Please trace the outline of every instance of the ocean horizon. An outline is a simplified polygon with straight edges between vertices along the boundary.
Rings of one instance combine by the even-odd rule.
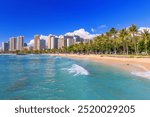
[[[93,62],[87,59],[88,60],[73,59],[54,56],[46,55],[27,55],[23,56],[11,55],[0,55],[0,99],[3,100],[150,100],[150,79],[139,77],[133,74],[115,67],[113,67],[99,63]]]

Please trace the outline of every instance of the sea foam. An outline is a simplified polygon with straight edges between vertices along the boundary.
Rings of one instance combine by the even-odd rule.
[[[150,78],[150,71],[146,72],[132,72],[133,75],[140,76],[141,77]]]
[[[60,57],[56,56],[55,59],[62,59],[62,57]]]
[[[75,75],[73,76],[82,75],[89,75],[89,72],[84,68],[76,64],[74,64],[69,68],[62,69],[68,71],[70,73]]]

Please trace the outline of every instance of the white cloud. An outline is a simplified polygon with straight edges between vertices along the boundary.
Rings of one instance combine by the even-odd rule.
[[[81,38],[88,39],[92,39],[97,36],[99,35],[97,34],[91,34],[84,29],[82,28],[78,30],[76,30],[73,32],[69,32],[64,35],[67,35],[72,36],[77,35],[81,37]]]
[[[34,39],[30,40],[30,42],[26,45],[30,46],[34,46]],[[43,35],[42,36],[41,34],[40,39],[45,39],[43,40],[47,41],[48,37],[49,36]],[[51,34],[50,33],[50,35],[51,35]]]
[[[137,30],[140,32],[142,32],[146,29],[147,31],[148,29],[150,34],[150,27],[141,27]]]
[[[45,35],[42,35],[41,34],[40,39],[47,40],[48,38],[49,37]]]
[[[30,42],[26,45],[30,46],[34,46],[34,39],[30,40]]]
[[[97,36],[101,34],[91,34],[84,29],[82,27],[81,29],[73,31],[74,32],[69,32],[65,34],[66,35],[72,36],[77,35],[81,37],[81,38],[88,39],[92,39]],[[41,34],[40,39],[44,39],[46,42],[48,38],[48,36],[44,35],[42,35]],[[34,39],[32,39],[28,44],[28,46],[34,46]],[[64,35],[61,35],[60,36],[56,36],[56,37],[60,37]],[[49,36],[52,36],[51,33]],[[93,28],[93,30],[94,30],[94,29]]]

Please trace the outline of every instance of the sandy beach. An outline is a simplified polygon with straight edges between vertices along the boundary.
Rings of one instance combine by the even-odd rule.
[[[81,59],[90,60],[96,62],[103,63],[101,64],[109,65],[115,67],[122,68],[120,69],[126,70],[133,74],[141,77],[150,78],[150,58],[130,58],[118,56],[112,57],[105,56],[99,55],[85,55],[69,54],[50,54],[53,55],[58,56],[71,58],[76,59]]]

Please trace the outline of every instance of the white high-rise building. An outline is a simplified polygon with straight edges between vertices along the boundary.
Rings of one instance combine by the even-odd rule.
[[[74,36],[65,36],[67,44],[67,48],[68,47],[74,44]]]
[[[79,43],[83,42],[83,38],[79,37],[81,36],[74,35],[73,39],[74,37],[74,42],[75,44],[79,44]]]
[[[9,51],[16,51],[16,41],[17,41],[15,37],[11,37],[13,38],[10,38],[9,43]]]
[[[52,38],[55,38],[55,36],[50,35],[49,37],[48,35],[47,42],[47,49],[51,49],[51,42]]]
[[[46,48],[46,41],[43,39],[41,39],[37,41],[37,50],[45,50]]]
[[[84,39],[83,42],[85,44],[90,42],[92,40],[88,39]]]
[[[74,44],[74,39],[72,38],[67,38],[67,47],[68,47]]]
[[[53,36],[52,38],[51,36],[51,49],[58,49],[58,38]]]
[[[19,36],[17,37],[16,46],[16,50],[21,50],[19,51],[23,50],[24,44],[24,36]]]
[[[38,41],[40,40],[40,36],[39,35],[35,35],[34,38],[34,50],[38,50]]]
[[[2,51],[3,52],[8,52],[9,50],[9,44],[10,43],[2,42],[2,49],[1,47]]]
[[[59,36],[58,43],[58,49],[60,49],[64,47],[67,47],[67,38],[66,40],[65,36],[61,36],[60,38]]]

